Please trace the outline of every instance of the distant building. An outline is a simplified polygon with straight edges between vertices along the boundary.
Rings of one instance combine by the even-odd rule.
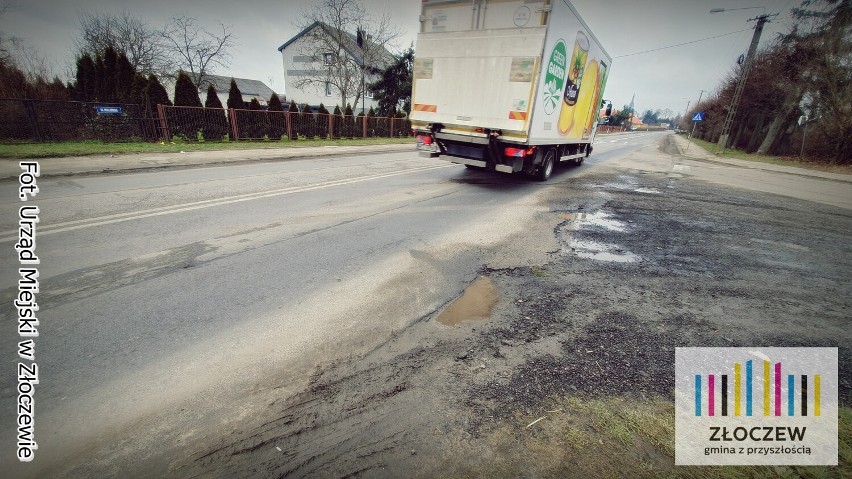
[[[235,80],[237,87],[240,91],[244,102],[248,103],[253,99],[257,99],[261,106],[266,106],[274,91],[260,80],[255,80],[216,75],[205,75],[199,86],[199,90],[202,102],[203,103],[206,97],[206,93],[209,84],[212,84],[223,106],[227,107],[227,100],[229,95],[231,79]],[[285,99],[281,94],[282,103],[285,103]]]
[[[199,96],[202,104],[205,102],[208,85],[212,84],[223,106],[227,109],[227,102],[229,95],[231,78],[234,79],[245,103],[249,103],[255,97],[262,106],[266,106],[274,91],[261,81],[236,77],[216,75],[205,75],[198,86]],[[175,80],[171,79],[163,80],[163,84],[171,100],[174,101],[174,94]],[[284,95],[278,95],[282,99],[282,103],[286,103]]]
[[[322,103],[331,111],[336,104],[343,108],[340,91],[328,80],[323,86],[321,79],[323,75],[329,76],[328,72],[323,70],[323,64],[331,65],[336,61],[334,52],[326,51],[321,42],[317,42],[316,38],[325,35],[343,38],[343,52],[347,59],[360,66],[363,62],[362,51],[358,44],[357,36],[348,32],[340,32],[327,24],[320,22],[315,22],[277,48],[282,55],[285,78],[285,95],[299,104],[306,104],[315,107]],[[377,60],[373,62],[378,68],[383,68],[394,61],[394,56],[383,47],[376,46],[373,52]],[[362,98],[351,98],[353,110],[359,113],[364,99],[366,109],[378,106],[369,92]],[[296,87],[298,80],[307,77],[320,79],[313,85],[300,88]],[[365,83],[374,82],[378,77],[367,74]],[[367,36],[363,41],[369,42],[371,37]]]

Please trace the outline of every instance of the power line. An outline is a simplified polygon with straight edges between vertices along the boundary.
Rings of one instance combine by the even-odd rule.
[[[744,32],[751,29],[744,29],[736,31],[722,34],[701,39],[687,42],[658,48],[629,54],[615,56],[612,58],[620,58],[642,54],[653,52],[657,51],[686,45],[700,42],[713,39]]]

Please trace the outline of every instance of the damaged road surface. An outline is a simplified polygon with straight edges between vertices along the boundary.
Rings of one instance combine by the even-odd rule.
[[[41,459],[28,469],[3,458],[20,475],[34,477],[518,477],[652,476],[672,471],[674,347],[681,346],[835,346],[839,348],[841,406],[850,406],[850,291],[852,212],[831,202],[771,193],[744,188],[749,176],[787,181],[786,175],[684,159],[674,136],[653,133],[603,137],[584,166],[559,169],[549,183],[474,171],[407,153],[43,182],[42,213],[41,375],[37,437]],[[804,189],[850,191],[848,182],[796,177]],[[2,397],[11,399],[15,386],[2,383]]]

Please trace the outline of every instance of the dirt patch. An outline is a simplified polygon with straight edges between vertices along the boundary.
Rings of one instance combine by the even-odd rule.
[[[489,321],[460,321],[452,329],[438,322],[439,313],[427,316],[365,356],[318,371],[306,391],[270,404],[267,420],[247,425],[171,472],[176,476],[363,477],[439,476],[488,477],[593,475],[644,477],[664,476],[673,470],[671,405],[675,346],[833,346],[839,348],[841,405],[852,405],[852,332],[849,328],[852,260],[852,215],[847,210],[657,174],[598,172],[558,184],[548,201],[553,235],[560,245],[548,263],[533,267],[482,270],[501,301],[470,302],[461,310],[491,311]],[[809,468],[680,470],[687,477],[789,475],[814,475]],[[848,412],[845,408],[841,439],[841,467],[824,469],[825,477],[840,477],[850,466]],[[634,261],[614,261],[585,253],[577,244],[605,244],[609,253],[633,255]]]

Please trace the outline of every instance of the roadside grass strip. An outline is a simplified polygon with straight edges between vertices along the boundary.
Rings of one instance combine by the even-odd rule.
[[[852,408],[841,407],[839,421],[839,465],[835,467],[821,466],[674,466],[674,403],[658,397],[641,399],[616,397],[599,398],[557,397],[546,401],[537,414],[515,414],[510,424],[504,423],[484,434],[491,453],[474,462],[468,456],[451,456],[446,464],[449,477],[483,478],[494,477],[611,477],[708,479],[763,478],[846,478],[852,466]]]

